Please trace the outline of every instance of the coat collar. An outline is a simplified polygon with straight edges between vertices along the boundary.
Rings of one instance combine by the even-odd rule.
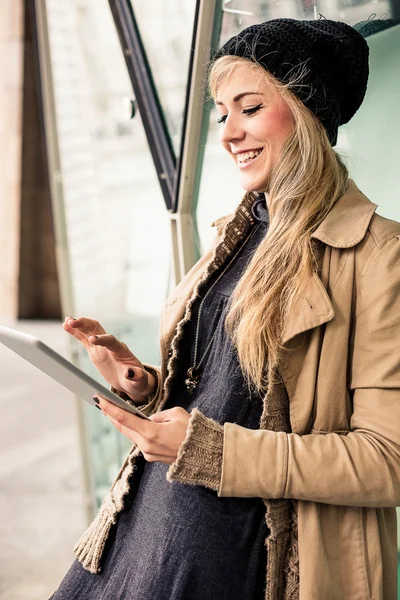
[[[354,246],[360,242],[364,237],[367,231],[369,224],[376,209],[377,205],[373,203],[361,192],[353,181],[349,180],[348,186],[346,192],[338,199],[322,222],[317,228],[311,236],[334,248],[349,248]],[[223,225],[234,218],[233,214],[219,218],[214,221],[211,225],[216,227],[220,233],[223,229]],[[241,204],[249,201],[246,194]]]
[[[354,246],[360,242],[364,237],[366,233],[372,217],[378,205],[371,202],[358,188],[352,180],[349,180],[348,187],[344,195],[339,198],[323,221],[314,232],[311,237],[319,240],[326,244],[335,248],[349,248]]]
[[[361,192],[353,181],[349,180],[347,190],[335,203],[323,221],[314,232],[311,237],[320,241],[334,248],[351,248],[360,242],[365,236],[370,222],[378,205],[373,203]],[[335,313],[329,295],[317,273],[313,272],[306,287],[306,293],[301,295],[297,299],[293,306],[282,335],[282,343],[285,344],[297,335],[327,322],[333,318]],[[230,218],[233,222],[236,218],[231,216],[219,219],[214,224],[218,230],[223,230],[223,226]],[[247,194],[241,204],[250,202]]]

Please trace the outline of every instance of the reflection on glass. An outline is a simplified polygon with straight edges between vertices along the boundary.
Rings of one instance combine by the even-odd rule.
[[[319,19],[321,15],[328,19],[339,20],[352,25],[360,21],[369,19],[373,15],[385,18],[393,17],[393,3],[387,0],[277,0],[268,2],[264,0],[225,0],[224,4],[229,12],[224,12],[223,25],[221,35],[221,43],[240,32],[244,28],[253,24],[276,18]]]
[[[367,91],[363,104],[352,120],[340,129],[338,140],[338,150],[344,152],[350,172],[357,184],[370,199],[378,205],[378,212],[383,216],[400,221],[400,208],[397,198],[400,187],[400,172],[398,168],[398,161],[400,146],[400,122],[397,116],[400,99],[400,24],[365,37],[370,51],[370,72]]]
[[[132,121],[126,120],[126,97],[132,98],[132,90],[107,0],[47,0],[48,22],[64,194],[65,216],[67,230],[75,314],[88,316],[101,322],[108,331],[125,341],[141,360],[158,363],[158,320],[168,281],[170,240],[167,214],[139,114]],[[118,470],[129,443],[93,408],[85,407],[86,423],[90,438],[90,451],[97,501],[100,502]],[[80,346],[77,350],[80,367],[96,377],[96,371]]]
[[[266,2],[265,0],[224,0],[224,6],[228,10],[224,10],[220,40],[220,45],[250,25],[277,18],[318,19],[322,15],[326,18],[343,21],[351,25],[363,20],[367,20],[372,14],[385,15],[385,19],[392,16],[394,4],[386,0],[279,0]],[[235,209],[244,192],[240,185],[236,167],[221,146],[218,137],[217,113],[214,109],[211,113],[203,166],[197,210],[198,229],[203,250],[208,247],[213,234],[210,224],[214,219],[229,213]]]
[[[169,3],[164,0],[154,0],[143,2],[143,0],[130,0],[135,15],[157,90],[163,108],[169,131],[176,154],[179,152],[183,120],[183,114],[187,82],[187,78],[196,1],[178,0]]]

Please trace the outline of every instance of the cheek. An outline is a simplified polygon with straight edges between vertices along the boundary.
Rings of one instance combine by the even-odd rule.
[[[292,132],[294,128],[294,124],[291,112],[287,106],[282,106],[278,113],[276,122],[279,124],[279,127],[281,143],[280,145],[284,144],[283,143]]]
[[[294,126],[292,116],[288,108],[281,105],[273,110],[270,115],[268,131],[266,129],[266,138],[270,140],[272,146],[279,150],[282,146],[284,142],[293,130]]]

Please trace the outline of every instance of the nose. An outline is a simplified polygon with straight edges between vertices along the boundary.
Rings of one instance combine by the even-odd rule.
[[[233,113],[226,118],[224,125],[223,123],[220,133],[220,139],[222,143],[230,143],[238,140],[242,140],[245,136],[245,132],[238,119],[235,119]]]

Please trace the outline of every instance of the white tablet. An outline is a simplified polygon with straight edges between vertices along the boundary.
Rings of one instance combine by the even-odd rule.
[[[99,394],[114,404],[133,414],[145,419],[149,419],[136,408],[136,407],[125,401],[72,364],[41,341],[35,337],[0,325],[0,342],[25,359],[75,394],[90,404],[96,406],[92,395]]]

